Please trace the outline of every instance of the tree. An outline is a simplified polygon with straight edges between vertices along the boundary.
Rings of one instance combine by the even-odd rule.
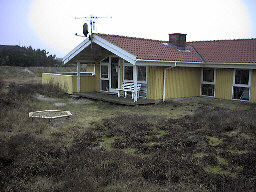
[[[59,65],[62,63],[60,61],[56,59],[56,55],[47,55],[50,53],[45,50],[38,49],[36,50],[31,47],[32,46],[26,47],[14,46],[0,45],[0,65],[20,66],[24,67],[37,66],[54,66]]]

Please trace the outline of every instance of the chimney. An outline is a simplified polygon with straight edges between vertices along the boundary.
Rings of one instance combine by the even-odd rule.
[[[169,43],[175,46],[175,48],[182,50],[185,50],[186,46],[186,34],[176,33],[172,33],[174,34],[169,34]]]

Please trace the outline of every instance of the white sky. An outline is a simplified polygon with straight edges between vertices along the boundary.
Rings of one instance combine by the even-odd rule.
[[[155,39],[164,40],[168,40],[168,33],[187,33],[187,41],[206,40],[249,38],[256,37],[255,16],[252,6],[256,4],[256,0],[160,0],[156,1],[140,0],[131,0],[127,1],[115,0],[21,0],[0,0],[0,10],[5,6],[20,11],[13,11],[13,14],[17,14],[15,22],[14,20],[15,16],[6,18],[7,20],[12,18],[14,22],[25,23],[22,33],[32,33],[28,36],[3,31],[3,24],[7,31],[8,27],[13,31],[12,26],[7,26],[9,22],[2,18],[11,13],[6,10],[5,14],[0,15],[0,44],[8,44],[8,42],[20,41],[26,45],[45,46],[39,48],[48,49],[61,58],[70,51],[85,38],[74,36],[75,33],[82,34],[82,26],[85,20],[77,20],[73,18],[93,15],[96,16],[112,16],[112,19],[101,19],[97,20],[95,32],[120,35]],[[26,14],[23,19],[19,18],[19,13],[22,9]],[[24,1],[28,4],[23,8],[21,3]],[[20,2],[20,6],[16,5]]]

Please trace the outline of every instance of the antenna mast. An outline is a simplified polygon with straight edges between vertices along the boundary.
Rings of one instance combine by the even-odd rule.
[[[95,29],[95,24],[97,19],[108,18],[113,18],[111,17],[100,17],[91,15],[88,17],[75,17],[75,19],[87,19],[85,20],[90,22],[90,31],[89,38],[93,33],[93,32]],[[89,32],[88,29],[88,24],[86,23],[84,23],[83,28],[83,32],[84,36],[87,36]]]

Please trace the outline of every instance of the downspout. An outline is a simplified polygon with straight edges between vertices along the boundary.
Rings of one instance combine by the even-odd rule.
[[[171,67],[165,68],[164,71],[164,79],[163,92],[163,102],[165,102],[166,98],[165,100],[166,96],[166,71],[170,69],[175,68],[177,66],[177,62],[175,62],[175,65]]]

